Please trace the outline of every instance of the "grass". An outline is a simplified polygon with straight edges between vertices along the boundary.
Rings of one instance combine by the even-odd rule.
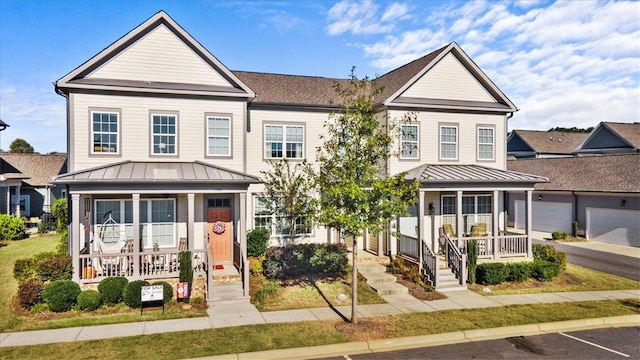
[[[277,324],[266,324],[197,331],[189,331],[121,338],[19,347],[0,348],[0,359],[84,359],[89,358],[112,359],[169,358],[187,358],[288,348],[333,344],[346,342],[431,334],[514,325],[636,314],[640,313],[640,299],[632,300],[614,300],[545,304],[515,305],[496,308],[445,311],[407,314],[362,319],[358,325],[339,322],[320,321]]]
[[[640,289],[640,282],[614,275],[571,264],[567,264],[567,270],[552,281],[548,282],[542,282],[531,279],[521,283],[511,282],[507,282],[497,285],[492,285],[484,286],[479,284],[469,285],[469,289],[481,294],[490,296],[495,295],[524,294],[553,292],[594,291],[635,289]],[[481,292],[484,287],[492,289],[490,293]]]

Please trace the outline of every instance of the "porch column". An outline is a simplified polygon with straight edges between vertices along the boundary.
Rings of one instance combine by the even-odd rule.
[[[188,203],[187,206],[188,215],[187,224],[187,249],[191,251],[194,247],[194,243],[195,235],[194,231],[195,213],[195,193],[188,193],[187,196]]]
[[[68,241],[70,242],[72,251],[72,280],[78,284],[80,280],[80,273],[82,270],[80,266],[79,253],[79,243],[81,231],[80,226],[81,226],[80,217],[80,194],[73,193],[75,194],[71,194],[71,224],[68,236]]]
[[[16,207],[16,211],[15,213],[17,217],[21,217],[21,211],[20,206],[21,200],[20,202],[21,191],[21,187],[19,184],[16,188],[16,199],[17,203]]]
[[[382,231],[377,234],[377,256],[379,257],[383,255],[384,253],[383,234],[383,232]]]
[[[499,191],[495,190],[494,189],[492,197],[493,202],[492,207],[492,225],[493,247],[493,251],[494,259],[498,259],[500,256],[499,223],[499,213],[498,209],[499,203],[498,199]]]
[[[527,255],[530,259],[532,256],[532,233],[531,235],[532,229],[532,190],[527,190],[526,193],[525,208],[525,212],[526,224],[525,228],[527,239]]]
[[[239,223],[240,239],[240,243],[243,255],[242,262],[246,257],[246,234],[247,230],[246,226],[247,208],[247,196],[246,192],[243,192],[239,194],[240,196],[240,218]]]
[[[425,194],[423,190],[419,188],[418,195],[418,207],[417,212],[418,220],[417,225],[418,223],[418,252],[419,256],[418,261],[419,269],[420,273],[421,273],[424,254],[423,253],[424,231],[424,198]],[[436,249],[432,245],[432,250]]]
[[[461,245],[461,240],[463,236],[463,231],[462,208],[462,196],[463,192],[461,190],[457,190],[459,191],[456,191],[456,225],[457,245],[459,249]]]
[[[132,198],[133,204],[132,203],[133,219],[133,277],[137,279],[141,275],[139,274],[140,268],[140,253],[141,251],[140,246],[141,242],[140,229],[140,194],[132,194]]]

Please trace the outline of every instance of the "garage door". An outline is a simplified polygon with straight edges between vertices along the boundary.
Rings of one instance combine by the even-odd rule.
[[[632,210],[623,210],[586,207],[586,235],[588,240],[628,246],[640,247],[640,216],[638,211]]]
[[[571,234],[572,230],[572,203],[570,203],[534,201],[532,204],[532,224],[533,230],[546,232],[561,231]],[[516,228],[525,229],[525,201],[521,200],[515,200],[516,222]]]

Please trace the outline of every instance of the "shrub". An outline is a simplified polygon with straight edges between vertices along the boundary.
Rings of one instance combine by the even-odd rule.
[[[256,258],[252,258],[248,261],[250,261],[250,271],[253,276],[257,276],[261,274],[263,274],[263,266],[264,256]]]
[[[253,296],[253,300],[262,304],[264,303],[264,301],[276,295],[280,291],[280,286],[278,282],[273,280],[265,281],[261,279],[258,283],[260,289],[255,292]]]
[[[579,225],[577,221],[573,221],[572,224],[572,226],[573,236],[577,237],[578,235],[578,225]]]
[[[128,280],[124,277],[109,277],[104,279],[100,282],[98,286],[98,290],[101,294],[105,304],[110,306],[119,303],[123,298],[123,289],[128,285]]]
[[[64,255],[46,259],[41,261],[37,264],[36,272],[39,278],[44,281],[67,280],[71,280],[72,270],[72,256]]]
[[[14,268],[13,273],[14,273],[14,277],[18,282],[22,282],[29,279],[34,278],[36,276],[34,262],[32,258],[28,258],[26,259],[17,259],[14,264]]]
[[[477,273],[477,281],[484,285],[492,285],[499,284],[507,280],[509,275],[509,271],[507,267],[504,263],[484,263],[479,265],[478,265],[476,273]]]
[[[162,285],[163,287],[163,303],[165,303],[171,300],[173,296],[174,291],[174,287],[170,284],[166,282],[162,281],[158,281],[151,284],[152,285]]]
[[[96,310],[101,306],[103,301],[101,293],[95,290],[87,290],[80,293],[77,298],[78,307],[82,310],[87,311],[92,311]]]
[[[517,263],[512,263],[508,264],[509,275],[508,279],[509,281],[522,282],[527,280],[531,276],[533,268],[533,262],[519,262]]]
[[[554,231],[552,234],[552,239],[555,240],[563,240],[567,238],[568,236],[568,234],[564,232],[558,231]]]
[[[123,299],[126,305],[132,308],[141,308],[141,290],[142,286],[147,286],[150,284],[146,281],[142,280],[137,280],[128,283],[125,287],[123,293]]]
[[[43,301],[42,293],[44,285],[40,280],[33,278],[27,280],[20,283],[19,285],[17,294],[19,302],[21,306],[28,309],[35,305],[35,304],[40,303]]]
[[[533,266],[532,277],[537,280],[542,281],[550,281],[557,276],[560,272],[560,266],[558,263],[541,260],[535,260]]]
[[[476,280],[477,261],[479,253],[479,249],[478,247],[477,240],[468,240],[467,259],[468,280],[471,284],[475,284]]]
[[[270,279],[281,278],[288,278],[310,274],[330,274],[343,275],[347,273],[348,269],[348,260],[346,248],[343,244],[293,244],[285,247],[272,247],[267,249],[263,263],[263,271],[265,276]]]
[[[38,223],[37,230],[39,234],[45,234],[49,232],[49,229],[48,224],[43,221],[41,221]]]
[[[266,249],[267,249],[270,236],[269,230],[265,228],[255,228],[247,232],[247,255],[250,256],[259,257],[265,254]]]
[[[68,238],[67,234],[68,216],[68,206],[66,198],[60,198],[55,201],[51,209],[52,213],[56,220],[55,229],[60,238],[60,241],[57,245],[56,250],[58,254],[68,254]]]
[[[43,297],[47,304],[49,309],[54,312],[64,312],[70,310],[77,302],[77,298],[81,291],[81,290],[78,284],[70,280],[57,280],[44,287],[43,293]]]
[[[24,222],[22,218],[12,215],[4,214],[0,214],[0,240],[20,240],[25,238],[28,236],[24,230]]]
[[[179,271],[179,282],[187,282],[189,291],[188,296],[186,300],[188,302],[192,291],[193,273],[192,260],[192,256],[190,251],[183,251],[179,253],[180,270]]]
[[[566,254],[557,250],[553,247],[549,245],[533,244],[532,249],[534,260],[540,260],[558,263],[561,272],[566,270]]]

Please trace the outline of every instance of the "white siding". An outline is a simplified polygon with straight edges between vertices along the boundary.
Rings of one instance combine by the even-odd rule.
[[[440,61],[403,93],[401,96],[406,97],[433,99],[440,99],[470,101],[497,102],[476,79],[458,60],[451,52]]]
[[[225,79],[165,26],[161,25],[124,50],[92,73],[86,78],[93,78],[146,81],[226,86],[232,85]]]
[[[74,118],[71,151],[74,156],[70,171],[75,171],[126,160],[137,161],[203,161],[238,171],[243,171],[242,161],[243,157],[244,103],[233,101],[186,99],[173,99],[146,97],[109,96],[85,94],[72,94],[72,102]],[[90,110],[95,108],[106,109],[117,109],[121,112],[120,125],[120,156],[102,155],[90,155],[91,137],[91,127]],[[150,111],[169,111],[178,113],[178,157],[159,158],[150,156]],[[205,113],[231,114],[232,118],[232,158],[205,158],[206,146]]]
[[[465,165],[474,164],[501,169],[505,169],[505,132],[507,131],[503,115],[472,114],[435,112],[421,112],[416,115],[420,135],[419,148],[419,158],[415,160],[401,160],[396,157],[390,158],[390,173],[396,173],[414,168],[425,163],[434,164],[461,164]],[[448,161],[440,161],[439,156],[439,145],[440,139],[439,124],[457,124],[458,130],[458,160]],[[495,127],[494,142],[495,161],[477,161],[477,129],[479,125]],[[388,112],[391,119],[401,119],[403,111],[392,110]],[[396,141],[395,150],[400,145]]]

